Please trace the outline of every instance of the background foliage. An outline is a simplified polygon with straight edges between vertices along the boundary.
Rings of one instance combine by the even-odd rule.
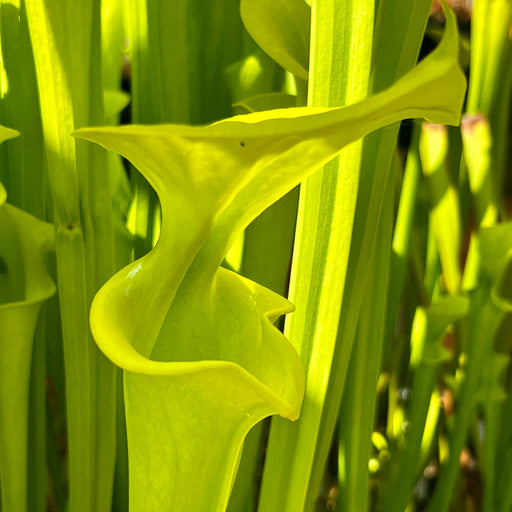
[[[432,0],[81,0],[0,0],[1,92],[0,171],[0,487],[2,512],[167,510],[242,511],[510,511],[512,507],[512,395],[510,391],[512,214],[510,206],[510,124],[512,73],[512,1],[453,2],[461,38],[455,35],[453,13]],[[425,117],[438,123],[457,124],[463,89],[455,51],[469,82],[461,127],[400,119]],[[177,125],[202,125],[249,112],[253,116],[196,129]],[[396,83],[438,44],[441,49],[404,80]],[[319,114],[315,107],[343,107],[367,100],[356,107]],[[276,294],[288,297],[297,309],[283,321],[277,319],[292,307]],[[284,332],[295,351],[271,325],[273,321]],[[169,128],[136,126],[174,123]]]

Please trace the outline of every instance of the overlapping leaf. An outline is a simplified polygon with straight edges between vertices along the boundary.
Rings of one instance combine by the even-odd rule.
[[[308,79],[310,26],[311,10],[303,0],[242,0],[240,6],[241,16],[247,30],[262,49],[280,65],[285,69],[293,73],[298,77],[304,80]]]
[[[298,417],[305,380],[300,360],[286,339],[271,323],[279,316],[292,310],[290,303],[266,289],[218,266],[234,239],[257,215],[353,141],[382,126],[407,117],[427,117],[433,122],[458,123],[465,81],[457,64],[453,42],[447,38],[429,58],[387,91],[346,109],[284,109],[236,117],[203,127],[173,125],[90,128],[77,131],[74,135],[100,144],[125,156],[143,173],[159,195],[162,208],[162,227],[158,244],[149,254],[120,271],[97,293],[91,312],[91,326],[97,343],[108,357],[125,370],[125,391],[130,459],[130,504],[132,510],[224,510],[243,439],[250,427],[267,415],[278,414],[291,419]],[[201,493],[189,492],[192,480],[202,489]]]
[[[28,417],[30,370],[35,327],[42,302],[55,293],[55,286],[46,268],[45,255],[53,248],[54,238],[53,227],[18,209],[5,202],[6,196],[4,189],[0,182],[0,418],[0,478],[2,490],[2,510],[26,510],[28,497],[27,486],[27,469]]]

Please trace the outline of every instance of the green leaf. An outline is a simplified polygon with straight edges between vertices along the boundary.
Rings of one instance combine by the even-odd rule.
[[[104,123],[101,71],[101,0],[86,0],[73,4],[56,0],[24,0],[35,63],[48,172],[56,229],[57,267],[59,286],[59,300],[62,328],[66,391],[67,461],[69,484],[69,509],[76,512],[93,510],[104,512],[111,510],[112,482],[115,458],[115,381],[116,369],[97,349],[88,326],[88,313],[92,296],[114,271],[114,241],[112,225],[112,200],[108,186],[107,155],[99,149],[74,140],[70,135],[73,127]]]
[[[461,280],[461,273],[459,265],[462,235],[458,193],[450,181],[445,163],[448,151],[448,135],[446,127],[432,124],[423,124],[420,138],[419,149],[423,172],[427,180],[430,196],[432,222],[442,266],[445,287],[451,295],[458,291]],[[450,222],[445,221],[450,218]]]
[[[130,103],[130,96],[126,93],[122,91],[111,89],[104,90],[105,117],[108,120],[116,116]]]
[[[502,272],[509,257],[508,253],[512,247],[512,222],[508,221],[491,227],[481,228],[478,234],[478,250],[480,257],[481,272],[491,280],[497,280]]]
[[[438,365],[447,359],[448,353],[446,349],[442,346],[442,341],[448,327],[455,322],[463,318],[468,313],[469,302],[468,298],[462,295],[442,296],[434,302],[425,310],[426,318],[426,333],[423,341],[424,345],[421,351],[421,363],[431,365]],[[411,364],[413,364],[414,357],[411,353]],[[416,347],[413,346],[412,350],[415,351]]]
[[[13,129],[2,126],[0,126],[0,143],[4,142],[5,141],[16,137],[20,135],[18,131]]]
[[[134,510],[220,510],[225,508],[243,438],[251,427],[263,417],[278,412],[294,420],[297,416],[303,388],[303,375],[300,361],[282,335],[269,322],[292,307],[284,299],[224,269],[220,269],[216,277],[215,290],[209,290],[212,301],[191,305],[190,300],[180,305],[176,299],[172,309],[180,320],[162,326],[168,346],[160,347],[160,358],[166,350],[172,352],[175,362],[150,361],[136,352],[129,343],[118,315],[129,313],[137,316],[139,309],[127,308],[120,299],[123,291],[107,287],[96,297],[91,313],[91,325],[96,337],[107,343],[106,353],[125,369],[125,392],[130,468],[130,508]],[[191,494],[190,486],[194,481],[204,492]],[[132,300],[149,298],[139,292]],[[138,319],[148,328],[147,319]],[[189,329],[193,321],[198,328]]]
[[[448,509],[453,495],[453,488],[460,470],[459,455],[463,447],[477,401],[485,398],[489,413],[490,401],[500,400],[502,396],[499,381],[501,371],[506,364],[504,356],[495,352],[495,338],[507,313],[512,311],[511,285],[512,281],[512,252],[511,223],[481,229],[477,236],[478,260],[481,266],[477,287],[468,294],[470,299],[466,330],[465,349],[465,363],[462,368],[460,384],[457,399],[457,409],[450,437],[449,458],[441,473],[438,485],[433,495],[430,510],[443,512]],[[492,451],[496,432],[493,425],[486,424],[488,435],[486,439],[486,449]],[[493,464],[492,456],[486,456],[485,464],[487,469]]]
[[[495,224],[498,216],[498,211],[493,182],[491,157],[492,140],[491,131],[488,119],[482,112],[477,114],[465,114],[462,119],[461,130],[464,154],[464,160],[466,164],[470,187],[474,200],[477,225],[490,226]]]
[[[101,57],[101,62],[102,66],[101,73],[103,90],[117,91],[120,87],[123,62],[123,50],[125,45],[125,41],[129,36],[125,32],[126,27],[123,18],[123,14],[128,12],[129,8],[124,0],[102,0],[101,27],[101,42],[102,46]]]
[[[449,46],[441,44],[438,50],[392,88],[361,103],[343,109],[297,108],[250,114],[199,127],[172,125],[87,128],[76,131],[74,135],[100,144],[125,156],[137,167],[156,190],[162,206],[162,224],[159,242],[148,255],[121,270],[97,293],[91,309],[91,329],[100,348],[115,363],[125,369],[125,389],[130,468],[130,506],[135,510],[224,510],[244,437],[252,426],[270,413],[297,419],[304,387],[303,367],[296,353],[281,333],[270,324],[293,308],[284,298],[219,266],[233,241],[257,215],[335,155],[346,145],[385,124],[407,117],[426,116],[438,122],[458,123],[465,82]],[[205,492],[190,493],[191,485],[199,485]],[[432,96],[432,89],[443,92],[443,96]]]
[[[507,354],[498,353],[491,351],[485,355],[485,359],[482,364],[481,380],[476,395],[476,400],[487,405],[491,402],[501,401],[505,399],[507,395],[505,389],[506,376],[507,370],[510,364],[510,356]]]
[[[460,469],[459,457],[466,441],[476,405],[479,398],[478,393],[480,384],[485,386],[487,378],[484,371],[485,364],[492,358],[494,339],[505,314],[497,308],[491,298],[490,282],[484,278],[478,287],[469,293],[469,304],[466,328],[467,335],[465,340],[465,363],[462,368],[460,384],[457,396],[457,408],[449,438],[449,457],[446,463],[442,468],[438,482],[433,494],[428,510],[432,512],[444,512],[448,510],[454,494],[454,488]]]
[[[242,0],[240,4],[240,11],[243,22],[248,32],[263,50],[282,67],[302,79],[307,80],[308,74],[310,24],[311,10],[303,0]]]
[[[442,363],[446,360],[449,354],[443,344],[444,337],[449,326],[465,317],[469,308],[469,299],[462,295],[447,295],[439,298],[427,308],[420,307],[416,309],[412,326],[410,368],[414,372],[411,388],[413,398],[408,411],[408,419],[410,427],[405,438],[405,445],[399,446],[394,458],[395,462],[392,466],[389,479],[383,491],[383,508],[392,512],[405,510],[411,491],[418,476],[419,460],[421,461],[422,443],[427,431],[426,425],[432,392],[436,385]],[[403,468],[409,468],[404,475]]]
[[[55,286],[45,266],[45,255],[54,247],[54,232],[53,227],[4,202],[0,207],[0,418],[0,478],[2,490],[2,510],[27,510],[28,490],[27,486],[28,456],[28,416],[30,371],[35,327],[42,302],[55,293]]]
[[[251,40],[250,44],[254,45],[255,51],[246,56],[242,59],[227,67],[224,71],[224,75],[229,86],[231,101],[233,105],[246,98],[270,92],[279,90],[284,77],[284,70],[279,67],[262,49],[257,47]],[[246,39],[251,39],[248,35]]]
[[[354,196],[354,183],[358,178],[355,174],[342,172],[338,177],[332,172],[334,164],[301,185],[305,206],[302,225],[298,231],[294,267],[296,278],[291,287],[298,310],[288,323],[291,342],[299,349],[308,368],[307,389],[300,420],[295,425],[273,418],[266,463],[268,469],[268,500],[260,504],[261,512],[311,510],[314,505],[332,442],[352,347],[368,274],[368,263],[376,243],[376,234],[383,212],[387,187],[388,166],[394,151],[398,126],[371,135],[365,139],[355,217],[350,206]],[[414,65],[430,6],[430,1],[381,1],[375,36],[380,36],[374,48],[374,87],[381,91]],[[351,8],[349,1],[316,2],[317,10],[326,14],[315,22],[318,28],[313,47],[320,57],[319,73],[312,69],[310,80],[315,79],[323,97],[320,101],[331,101],[339,96],[339,86],[335,79],[342,77],[338,47],[349,44],[333,38],[333,53],[330,57],[325,42],[329,40],[322,24],[324,18],[329,26],[333,24],[328,13],[334,10],[340,14]],[[457,47],[456,19],[451,13],[443,42],[449,60],[456,59]],[[366,3],[353,2],[354,12],[361,16]],[[353,62],[345,65],[356,73]],[[330,64],[335,71],[330,77],[328,70]],[[359,45],[354,45],[353,53],[358,54]],[[349,32],[360,24],[350,24]],[[343,31],[338,28],[332,34],[339,34]]]
[[[236,107],[242,107],[248,112],[257,112],[274,109],[295,107],[297,104],[297,97],[293,95],[282,93],[266,93],[253,96],[245,99],[233,105]]]
[[[17,131],[0,125],[0,144],[5,141],[15,137],[19,136],[19,132]],[[7,198],[7,194],[5,189],[2,183],[0,181],[0,206],[5,202]]]

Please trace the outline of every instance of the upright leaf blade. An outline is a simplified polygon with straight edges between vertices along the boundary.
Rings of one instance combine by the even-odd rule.
[[[100,0],[86,0],[75,4],[51,0],[25,0],[26,9],[36,68],[46,153],[56,226],[57,266],[66,378],[66,400],[70,491],[69,510],[110,511],[115,454],[115,367],[96,349],[88,325],[88,309],[93,295],[114,271],[114,254],[110,191],[108,186],[105,153],[70,137],[73,127],[103,123],[103,94],[101,80]]]
[[[305,402],[300,426],[274,419],[271,428],[258,510],[300,510],[308,501],[308,481],[321,478],[323,466],[318,469],[317,474],[312,474],[311,459],[315,444],[319,417],[317,412],[322,403],[336,337],[336,329],[342,297],[357,193],[362,142],[358,141],[343,150],[340,155],[301,185],[301,194],[290,286],[290,294],[298,309],[297,313],[287,320],[286,332],[300,347],[300,353],[307,367],[307,384]],[[374,19],[374,1],[338,1],[314,2],[312,10],[312,29],[311,62],[308,89],[308,104],[314,106],[345,106],[361,100],[367,96],[371,60]],[[295,435],[301,429],[304,435]]]
[[[431,205],[432,224],[434,231],[443,270],[444,284],[449,294],[457,293],[461,280],[461,272],[459,267],[461,236],[461,224],[458,195],[456,190],[450,182],[445,162],[448,150],[448,136],[446,127],[424,123],[420,137],[419,150],[424,175],[427,180]],[[445,221],[450,218],[450,222]]]

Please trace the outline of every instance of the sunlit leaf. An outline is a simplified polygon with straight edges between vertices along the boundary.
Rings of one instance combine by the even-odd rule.
[[[105,118],[109,119],[121,113],[122,110],[130,103],[130,97],[126,92],[110,89],[106,89],[104,93]]]
[[[297,98],[293,95],[282,93],[268,93],[254,96],[245,99],[235,104],[234,107],[241,107],[250,112],[256,112],[273,109],[295,107],[297,103]]]
[[[443,271],[444,284],[449,293],[457,293],[461,280],[461,272],[459,267],[461,238],[461,223],[457,191],[450,181],[445,161],[448,153],[448,133],[445,125],[423,124],[419,145],[420,156],[422,164],[423,172],[426,178],[430,195],[432,223],[435,235]],[[445,221],[450,218],[450,222]]]
[[[150,253],[120,271],[98,292],[91,309],[91,328],[99,346],[108,357],[125,370],[125,396],[130,459],[130,505],[135,510],[224,510],[244,436],[255,423],[272,413],[296,420],[305,386],[302,365],[291,345],[271,323],[293,308],[284,298],[219,266],[234,239],[262,211],[339,152],[346,145],[373,130],[403,118],[425,116],[437,122],[458,123],[465,81],[453,58],[442,55],[448,48],[442,47],[388,91],[345,109],[284,109],[240,116],[202,127],[172,125],[87,128],[76,131],[75,136],[98,143],[127,157],[143,174],[158,193],[162,208],[162,224],[159,242]],[[189,482],[195,482],[205,491],[191,494]],[[433,96],[432,89],[444,94]]]
[[[13,138],[19,136],[19,132],[16,130],[2,126],[0,126],[0,143]]]

